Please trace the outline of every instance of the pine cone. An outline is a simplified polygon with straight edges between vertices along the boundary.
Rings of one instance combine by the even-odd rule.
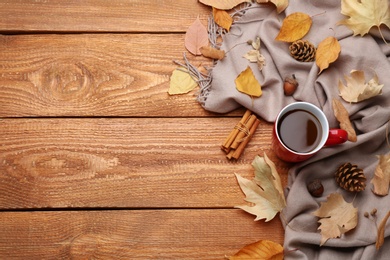
[[[366,178],[363,172],[363,170],[358,168],[357,165],[353,165],[350,163],[345,163],[339,167],[335,175],[335,179],[339,186],[348,191],[353,192],[359,192],[364,190],[366,186]]]
[[[310,62],[315,60],[315,56],[316,50],[315,46],[313,44],[306,40],[298,40],[294,42],[289,46],[290,53],[292,57],[299,61],[306,62]]]

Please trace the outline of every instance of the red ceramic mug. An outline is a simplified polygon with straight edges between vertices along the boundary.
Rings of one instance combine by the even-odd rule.
[[[344,143],[347,139],[348,135],[346,131],[341,129],[329,129],[329,124],[325,115],[319,108],[312,104],[307,102],[297,102],[288,105],[281,110],[274,123],[272,139],[272,148],[278,157],[283,160],[289,162],[298,162],[306,160],[313,156],[323,147]]]

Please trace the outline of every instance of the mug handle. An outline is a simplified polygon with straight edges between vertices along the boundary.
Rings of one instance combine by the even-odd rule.
[[[329,132],[328,138],[325,144],[325,146],[332,146],[340,144],[346,142],[348,139],[348,134],[345,130],[341,129],[330,129]]]

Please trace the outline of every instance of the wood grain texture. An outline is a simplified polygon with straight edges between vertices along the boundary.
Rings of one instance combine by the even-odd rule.
[[[13,35],[0,36],[0,46],[3,50],[0,54],[0,117],[43,116],[184,116],[210,115],[199,104],[196,100],[197,90],[185,95],[173,96],[168,95],[170,77],[174,69],[178,67],[173,61],[184,63],[183,54],[185,50],[183,42],[183,35],[168,34],[158,35],[144,34],[140,35],[90,34],[88,35]],[[191,63],[197,66],[211,63],[208,59],[187,54]]]
[[[0,255],[6,259],[222,259],[226,256],[232,255],[245,245],[264,239],[273,238],[275,242],[283,243],[283,237],[280,220],[276,219],[266,224],[260,221],[255,223],[252,217],[239,210],[229,209],[210,210],[198,209],[196,210],[133,210],[111,211],[74,211],[32,212],[1,212],[0,217]]]
[[[253,170],[250,164],[256,154],[268,153],[276,162],[283,179],[286,179],[286,165],[276,160],[270,150],[271,125],[263,122],[240,159],[235,162],[228,161],[219,147],[236,122],[237,118],[136,118],[134,119],[10,119],[0,120],[0,186],[0,208],[10,209],[14,208],[117,207],[163,208],[202,207],[231,207],[244,203],[243,196],[233,174],[238,173],[249,178],[253,176]]]
[[[66,0],[14,0],[10,1],[0,1],[0,32],[4,33],[23,32],[137,32],[185,32],[188,27],[199,15],[202,20],[206,21],[210,13],[210,9],[194,0],[164,0],[160,1],[130,0]]]

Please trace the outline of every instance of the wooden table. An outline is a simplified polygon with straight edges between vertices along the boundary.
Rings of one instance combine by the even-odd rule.
[[[255,217],[233,207],[244,203],[244,197],[236,181],[234,172],[248,178],[254,177],[251,163],[256,154],[266,153],[277,165],[284,184],[286,184],[288,166],[277,160],[270,149],[271,125],[263,120],[241,158],[234,162],[226,159],[219,146],[246,110],[242,109],[223,115],[207,112],[196,102],[196,92],[172,97],[167,94],[171,73],[177,66],[172,60],[183,61],[185,31],[198,15],[205,26],[211,9],[193,0],[171,0],[163,1],[133,0],[0,0],[0,255],[1,259],[220,259],[235,253],[243,246],[266,238],[282,244],[284,233],[279,217],[267,223],[263,221],[253,222]],[[186,54],[192,64],[211,63],[208,59]]]

